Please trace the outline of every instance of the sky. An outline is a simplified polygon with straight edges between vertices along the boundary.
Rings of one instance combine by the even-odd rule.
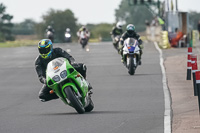
[[[115,21],[115,9],[119,8],[119,4],[120,4],[122,0],[0,0],[0,3],[3,3],[6,7],[6,13],[7,13],[14,16],[12,20],[12,22],[16,23],[21,22],[25,19],[30,18],[37,22],[39,22],[43,19],[40,18],[51,8],[55,9],[56,10],[61,10],[70,9],[75,15],[75,16],[78,20],[78,22],[82,24],[93,23],[95,24],[104,22],[109,23],[114,23]],[[178,0],[179,5],[178,6],[179,10],[184,11],[189,11],[191,10],[200,12],[200,0]]]

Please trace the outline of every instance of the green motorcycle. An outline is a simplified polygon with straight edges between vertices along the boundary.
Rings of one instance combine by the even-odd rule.
[[[89,95],[88,87],[88,83],[80,73],[76,71],[74,67],[71,65],[67,59],[60,57],[58,58],[57,58],[48,63],[47,69],[46,72],[46,79],[48,87],[50,87],[64,103],[72,107],[80,114],[84,113],[85,112],[89,112],[93,110],[94,106],[93,102],[92,101],[90,93]]]

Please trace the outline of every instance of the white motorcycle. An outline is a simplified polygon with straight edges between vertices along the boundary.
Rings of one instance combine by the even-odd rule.
[[[123,54],[124,65],[128,68],[128,72],[130,75],[134,75],[135,73],[135,71],[138,65],[139,65],[140,59],[140,51],[139,44],[137,40],[133,38],[127,38],[124,42],[123,52],[122,56]]]
[[[65,42],[71,42],[71,34],[68,32],[66,32],[65,35]]]

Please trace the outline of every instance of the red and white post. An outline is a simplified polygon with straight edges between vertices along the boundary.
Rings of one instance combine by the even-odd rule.
[[[187,62],[187,80],[191,80],[191,73],[192,67],[191,62],[192,48],[193,47],[188,47],[188,52],[187,59],[188,57]]]
[[[197,56],[196,55],[192,55],[191,57],[192,69],[193,80],[194,92],[194,96],[197,96],[197,91],[196,78],[195,73],[198,69],[197,64]]]
[[[199,110],[199,114],[200,112],[200,71],[196,71],[195,74],[196,78],[196,82],[198,95],[198,100]]]

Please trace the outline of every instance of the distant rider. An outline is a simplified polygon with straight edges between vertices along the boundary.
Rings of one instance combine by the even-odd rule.
[[[84,35],[84,36],[87,40],[88,41],[90,36],[90,32],[88,30],[85,26],[82,26],[77,33],[78,38],[79,36],[79,42],[82,38],[82,35]]]
[[[139,43],[139,45],[138,45],[140,49],[140,60],[139,64],[141,64],[141,57],[143,52],[142,51],[141,45],[143,41],[141,40],[140,35],[136,33],[135,28],[136,27],[132,24],[128,24],[126,28],[126,30],[122,35],[120,41],[120,52],[123,58],[123,52],[122,54],[123,50],[124,41],[128,38],[132,38],[136,39]],[[122,58],[122,63],[124,61]]]
[[[71,42],[71,33],[69,32],[71,32],[70,28],[66,28],[65,35],[65,41],[67,42]]]
[[[49,25],[46,30],[47,33],[49,31],[53,33],[56,31],[52,28],[53,27]]]
[[[67,52],[60,48],[53,48],[53,44],[52,44],[51,40],[47,39],[42,39],[38,44],[39,56],[36,58],[35,63],[35,68],[38,75],[38,77],[41,83],[43,83],[43,87],[41,89],[39,93],[39,99],[43,102],[48,101],[53,99],[57,99],[59,97],[54,93],[50,94],[51,89],[47,86],[46,81],[46,74],[47,64],[54,59],[59,57],[63,57],[67,59],[74,68],[85,78],[86,78],[86,68],[85,64],[79,63],[75,63],[75,59],[69,54]],[[89,83],[89,88],[90,94],[92,94],[91,90],[92,88],[90,84]]]
[[[66,32],[64,33],[70,33],[71,29],[70,31],[70,28],[66,28]]]
[[[122,23],[120,22],[118,22],[115,27],[114,26],[111,32],[111,34],[113,38],[118,35],[120,35],[120,37],[123,33],[122,27]]]
[[[54,41],[54,36],[55,30],[52,28],[53,27],[49,25],[46,30],[47,38],[50,39],[53,43]]]
[[[114,47],[119,40],[116,40],[115,37],[117,36],[121,36],[123,32],[122,27],[122,23],[120,22],[118,22],[115,27],[112,28],[111,34],[112,36],[111,35],[113,42]]]

